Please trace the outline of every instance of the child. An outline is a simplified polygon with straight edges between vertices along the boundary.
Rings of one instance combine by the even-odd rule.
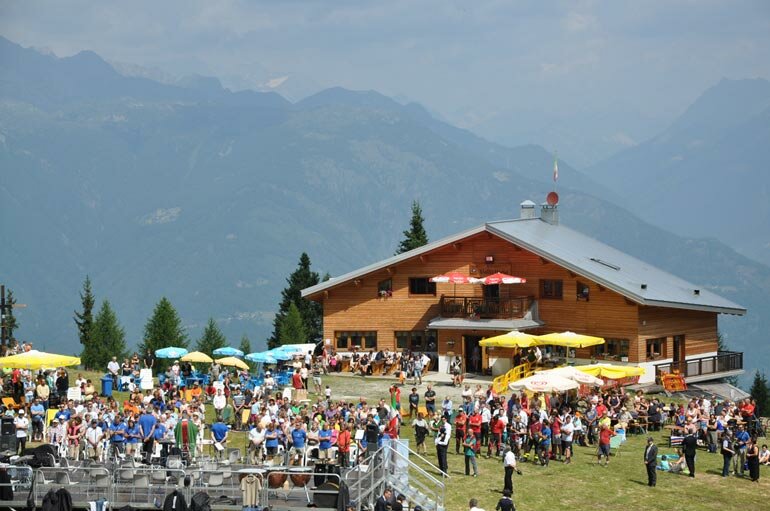
[[[330,401],[331,399],[331,390],[329,385],[326,385],[325,390],[325,396],[327,401]]]

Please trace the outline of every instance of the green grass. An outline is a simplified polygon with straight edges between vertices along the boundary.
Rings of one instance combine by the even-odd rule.
[[[528,463],[520,464],[523,476],[514,475],[514,501],[519,511],[554,509],[581,510],[693,510],[764,509],[770,494],[770,469],[761,466],[760,483],[735,477],[721,478],[722,455],[699,451],[696,462],[696,478],[659,472],[656,489],[646,486],[646,471],[641,459],[647,435],[630,435],[618,454],[612,457],[609,467],[597,466],[594,448],[576,446],[572,464],[568,465],[552,461],[547,468]],[[454,454],[454,438],[450,444],[449,465],[450,476],[446,492],[446,511],[466,511],[470,497],[478,499],[480,507],[488,511],[494,510],[503,486],[503,467],[499,458],[486,459],[483,455],[478,460],[480,476],[476,478],[464,476],[464,456]],[[340,376],[324,377],[324,385],[330,384],[334,398],[343,397],[349,400],[363,396],[371,403],[388,396],[388,387],[394,380]],[[245,432],[232,432],[230,446],[245,449],[247,436]],[[652,432],[662,454],[675,452],[666,447],[665,432]],[[443,386],[434,386],[439,400],[456,390]],[[401,431],[404,438],[414,441],[413,432],[407,420]],[[427,459],[436,464],[435,450],[429,442]],[[207,424],[213,419],[213,407],[207,408]],[[408,385],[402,392],[402,405],[406,404]],[[125,393],[116,393],[116,399],[125,399]],[[426,389],[424,384],[420,388],[421,394]],[[768,440],[760,439],[760,445]]]

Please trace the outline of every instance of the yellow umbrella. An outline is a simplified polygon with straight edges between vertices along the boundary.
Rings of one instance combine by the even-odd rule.
[[[641,367],[635,366],[616,365],[608,364],[590,364],[592,365],[577,366],[574,368],[593,376],[612,379],[619,379],[634,376],[640,376],[645,374],[645,369]]]
[[[578,334],[567,330],[566,332],[554,333],[538,336],[539,344],[545,344],[570,348],[582,348],[597,345],[604,344],[605,342],[604,338]]]
[[[249,369],[249,366],[244,362],[235,357],[224,357],[226,358],[217,359],[217,362],[221,364],[221,365],[230,366],[236,367],[240,369],[247,370]]]
[[[48,353],[35,350],[30,351],[6,357],[0,357],[0,367],[4,368],[37,369],[76,366],[81,364],[80,358],[71,356],[61,355]]]
[[[199,363],[212,363],[213,359],[206,354],[202,352],[196,351],[197,352],[192,352],[185,355],[180,359],[181,361]]]
[[[517,330],[514,330],[508,333],[485,339],[479,342],[479,345],[485,347],[495,347],[510,348],[517,347],[521,348],[533,346],[538,344],[538,337],[530,334],[523,333]]]

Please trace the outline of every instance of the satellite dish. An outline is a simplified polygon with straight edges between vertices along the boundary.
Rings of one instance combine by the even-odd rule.
[[[557,193],[552,191],[552,192],[548,193],[546,200],[548,205],[553,206],[557,205],[559,200],[559,197]]]

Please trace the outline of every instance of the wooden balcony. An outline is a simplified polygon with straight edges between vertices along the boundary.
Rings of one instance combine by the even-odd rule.
[[[743,352],[721,351],[716,355],[691,359],[675,363],[669,362],[655,365],[657,379],[663,373],[671,373],[675,371],[684,376],[687,382],[691,383],[716,379],[737,375],[743,373]]]
[[[534,301],[534,297],[517,297],[492,299],[480,297],[463,297],[442,295],[440,301],[440,315],[444,318],[489,319],[522,319],[528,313]]]

